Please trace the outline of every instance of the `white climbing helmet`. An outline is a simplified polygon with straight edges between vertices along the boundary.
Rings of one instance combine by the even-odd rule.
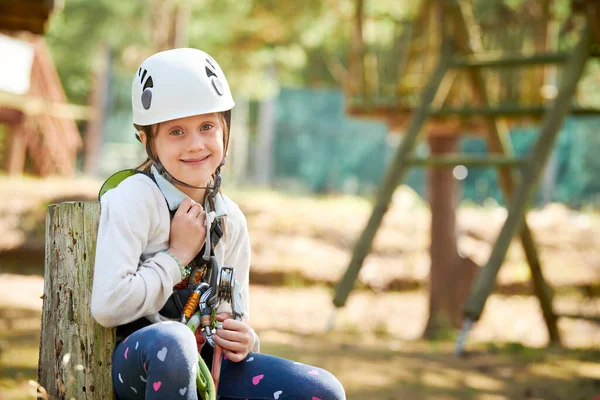
[[[235,106],[228,83],[222,70],[215,60],[209,55],[201,50],[190,48],[180,48],[157,53],[144,60],[133,79],[132,92],[133,123],[139,125],[151,125],[161,122],[194,115],[229,111]]]

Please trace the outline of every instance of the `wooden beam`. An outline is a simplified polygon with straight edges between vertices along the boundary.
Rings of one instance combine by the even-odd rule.
[[[495,68],[521,66],[544,64],[559,64],[564,63],[568,56],[567,52],[560,52],[556,53],[545,53],[526,55],[489,55],[491,54],[464,56],[454,59],[451,65],[452,68]]]
[[[36,18],[34,17],[21,17],[23,18],[16,17],[4,16],[0,16],[0,32],[5,31],[11,32],[18,31],[27,31],[36,34],[44,34],[45,28],[46,19],[41,17]]]
[[[470,167],[486,167],[501,166],[520,167],[525,162],[523,159],[517,158],[490,155],[486,156],[463,155],[453,155],[422,158],[414,157],[410,157],[408,161],[408,165],[415,166],[448,167],[453,167],[458,165],[462,165]]]
[[[10,176],[19,176],[23,173],[25,164],[29,131],[26,120],[22,120],[20,124],[10,126],[8,132],[8,145],[6,149],[6,153],[5,171]]]
[[[540,135],[532,150],[531,156],[528,167],[524,169],[522,180],[515,193],[510,199],[508,215],[495,244],[488,262],[477,277],[465,309],[465,314],[468,319],[475,320],[479,319],[486,301],[494,287],[496,277],[514,235],[524,223],[524,214],[534,195],[539,179],[553,148],[559,130],[567,113],[578,82],[583,72],[586,61],[588,57],[591,40],[590,27],[587,23],[584,31],[565,67],[565,71],[559,91],[550,109],[545,115],[540,131]]]
[[[397,150],[394,158],[388,166],[381,185],[379,189],[371,216],[361,236],[355,246],[351,261],[343,277],[337,285],[333,302],[335,306],[339,308],[344,306],[362,265],[371,248],[373,240],[395,190],[402,180],[408,166],[408,158],[415,146],[423,126],[428,117],[427,108],[434,99],[450,63],[450,48],[449,44],[444,44],[443,49],[439,63],[430,78],[422,93],[419,107],[414,111],[410,126]]]
[[[433,117],[473,117],[477,116],[488,117],[510,117],[534,115],[539,116],[544,115],[550,108],[546,106],[533,106],[511,105],[503,105],[499,106],[476,107],[455,108],[451,107],[431,108],[429,112]],[[571,103],[569,103],[567,113],[573,115],[588,116],[600,114],[600,109],[596,108],[582,107],[571,107]]]
[[[434,107],[430,108],[431,117],[429,121],[434,124],[441,124],[456,119],[467,121],[476,125],[475,130],[483,130],[476,118],[500,117],[504,119],[503,124],[514,124],[525,119],[529,121],[540,121],[546,110],[547,106],[530,106],[506,105],[501,107],[486,107],[452,108],[448,107],[438,108]],[[391,101],[386,104],[382,102],[368,106],[356,104],[348,104],[345,112],[352,116],[383,120],[395,127],[395,130],[403,130],[410,121],[410,117],[414,111],[414,107],[398,106]],[[600,115],[600,108],[571,107],[570,114],[584,116],[595,116]]]
[[[2,91],[0,91],[0,107],[4,107],[18,110],[29,116],[45,115],[60,118],[65,118],[79,120],[89,120],[97,117],[96,112],[90,107],[49,101],[39,97],[24,95],[18,95]]]
[[[534,291],[540,302],[551,342],[560,343],[560,336],[557,325],[557,319],[554,313],[552,303],[552,293],[550,288],[546,283],[543,275],[536,245],[527,222],[524,219],[520,233],[521,242],[531,272]],[[470,3],[464,2],[454,2],[452,9],[452,14],[456,24],[455,34],[459,47],[464,54],[480,53],[484,49],[480,36],[470,34],[469,26],[475,24]],[[505,121],[491,118],[487,118],[488,136],[488,141],[491,152],[501,153],[508,157],[514,157],[514,151],[511,144],[508,127]],[[471,69],[469,75],[475,94],[483,105],[489,107],[490,103],[487,85],[481,70],[477,69]],[[505,167],[499,169],[499,180],[506,199],[511,199],[513,190],[513,183],[520,178],[512,173],[515,172]],[[466,304],[465,311],[470,306],[470,297]],[[466,326],[471,325],[467,321]]]

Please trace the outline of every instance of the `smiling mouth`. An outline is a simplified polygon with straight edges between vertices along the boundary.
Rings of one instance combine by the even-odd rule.
[[[184,163],[188,165],[197,165],[201,164],[207,160],[210,156],[211,155],[207,155],[207,156],[200,158],[196,158],[183,160],[179,160],[182,161]]]

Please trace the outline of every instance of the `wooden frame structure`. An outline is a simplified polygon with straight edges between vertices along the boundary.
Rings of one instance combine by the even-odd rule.
[[[509,201],[508,216],[494,246],[488,262],[478,275],[464,309],[465,319],[463,330],[457,342],[457,353],[463,353],[466,335],[473,323],[479,319],[486,301],[493,289],[498,272],[514,234],[518,233],[529,265],[535,294],[539,299],[551,342],[560,344],[560,335],[557,326],[557,317],[552,308],[552,292],[544,279],[536,246],[525,218],[526,213],[565,116],[572,111],[588,114],[599,114],[600,110],[586,109],[572,109],[571,101],[592,47],[591,28],[600,16],[590,11],[594,4],[584,9],[583,17],[585,21],[576,46],[568,53],[553,53],[497,58],[481,56],[483,48],[480,38],[469,31],[472,15],[456,0],[442,1],[444,20],[442,25],[451,24],[452,32],[444,37],[437,65],[431,73],[425,87],[421,90],[419,102],[413,110],[403,139],[388,167],[379,190],[371,216],[355,247],[349,266],[337,286],[333,302],[336,307],[343,307],[358,275],[363,262],[370,251],[375,235],[391,200],[393,192],[401,182],[408,167],[412,165],[451,165],[471,163],[478,165],[496,165],[499,169],[501,187]],[[492,107],[489,88],[481,69],[502,67],[508,65],[519,66],[547,63],[564,65],[564,74],[556,97],[547,105],[528,107]],[[451,157],[444,159],[415,159],[413,153],[424,124],[433,117],[453,117],[478,116],[483,118],[483,124],[486,129],[490,152],[495,155],[485,159],[474,160],[462,157]],[[530,156],[525,159],[515,159],[508,135],[507,122],[496,118],[515,115],[542,115],[540,134]],[[454,78],[452,69],[466,69],[474,96],[478,99],[480,107],[467,109],[441,108]],[[522,175],[519,181],[509,167],[521,166]],[[363,7],[362,0],[358,1],[357,10]],[[363,110],[368,114],[373,111],[367,107]]]
[[[96,114],[92,108],[68,104],[59,77],[44,39],[40,34],[44,33],[49,17],[56,9],[55,0],[7,0],[0,3],[0,32],[7,35],[2,37],[9,47],[3,50],[11,54],[10,48],[16,46],[30,49],[33,53],[33,64],[28,64],[31,68],[29,92],[14,92],[0,89],[0,121],[8,130],[7,142],[4,158],[4,170],[10,175],[21,175],[24,171],[28,154],[35,173],[42,176],[52,175],[75,176],[77,153],[83,145],[75,120],[93,120]]]

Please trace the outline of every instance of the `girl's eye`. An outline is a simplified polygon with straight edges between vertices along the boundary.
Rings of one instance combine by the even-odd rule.
[[[213,126],[212,124],[208,123],[206,124],[205,124],[201,126],[201,130],[206,131],[206,130],[210,130]]]
[[[176,129],[172,131],[171,130],[170,134],[176,136],[182,135],[183,133],[184,132],[180,129]]]

